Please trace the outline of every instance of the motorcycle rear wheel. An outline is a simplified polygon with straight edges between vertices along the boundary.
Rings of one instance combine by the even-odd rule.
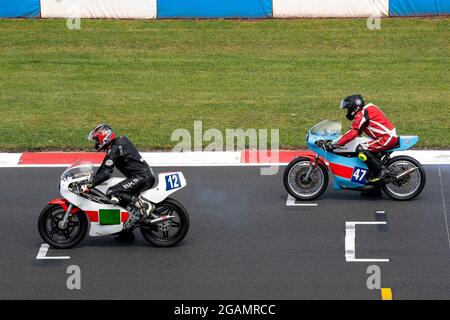
[[[391,198],[402,201],[410,200],[418,196],[424,188],[426,183],[426,175],[423,167],[416,159],[406,156],[398,156],[389,160],[387,166],[390,170],[392,172],[397,175],[409,169],[416,167],[418,169],[405,176],[405,177],[393,182],[382,186],[383,191]]]
[[[141,234],[151,245],[159,247],[169,247],[174,246],[183,240],[189,230],[190,222],[189,216],[187,211],[182,204],[174,199],[168,198],[155,206],[156,208],[154,212],[157,216],[173,215],[175,218],[154,224],[146,224],[145,220],[140,227]]]
[[[321,196],[325,191],[328,185],[329,178],[327,169],[322,163],[318,163],[311,176],[309,181],[305,182],[301,179],[305,177],[311,165],[311,159],[304,157],[299,157],[289,163],[284,172],[283,178],[284,186],[290,195],[299,200],[312,200]]]
[[[58,227],[58,222],[62,220],[65,213],[64,209],[58,205],[47,205],[41,212],[38,221],[38,228],[40,235],[44,241],[52,247],[58,249],[65,249],[74,247],[83,240],[88,230],[88,221],[86,216],[83,211],[79,211],[75,214],[70,214],[66,230]]]

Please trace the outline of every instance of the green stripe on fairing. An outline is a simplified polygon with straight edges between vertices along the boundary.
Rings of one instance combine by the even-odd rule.
[[[100,209],[99,212],[99,223],[102,225],[116,225],[121,223],[121,213],[119,209]]]

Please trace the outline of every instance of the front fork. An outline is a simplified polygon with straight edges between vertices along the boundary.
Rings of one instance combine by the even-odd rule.
[[[70,202],[66,212],[65,213],[63,219],[58,223],[58,227],[61,229],[66,229],[67,225],[68,219],[73,208],[73,206]]]
[[[306,175],[303,182],[308,182],[313,171],[317,165],[319,159],[319,155],[316,155],[311,163],[311,166],[310,166]]]

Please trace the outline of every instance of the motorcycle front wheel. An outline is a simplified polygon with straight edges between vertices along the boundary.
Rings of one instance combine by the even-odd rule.
[[[312,164],[311,159],[304,157],[299,157],[290,162],[284,172],[283,181],[286,189],[290,195],[299,200],[312,200],[321,196],[325,191],[328,185],[329,177],[327,168],[321,163],[317,164],[307,181],[305,178]]]
[[[143,236],[151,245],[159,247],[169,247],[174,246],[184,239],[188,231],[190,224],[190,222],[187,210],[183,206],[183,205],[174,199],[168,198],[157,205],[153,213],[160,217],[168,216],[169,215],[174,217],[159,223],[152,224],[143,222],[140,228],[141,233]]]
[[[53,248],[61,249],[65,249],[73,247],[80,243],[86,235],[88,228],[88,221],[84,212],[79,211],[75,214],[70,214],[66,228],[62,229],[59,226],[59,222],[63,219],[65,212],[61,206],[57,205],[47,205],[41,212],[38,221],[38,230],[43,240]]]
[[[423,167],[416,159],[406,156],[398,156],[390,159],[387,165],[391,175],[397,176],[409,170],[414,169],[415,170],[401,178],[385,185],[382,188],[385,193],[390,197],[394,199],[403,201],[410,200],[418,196],[424,188],[426,183],[426,175]]]

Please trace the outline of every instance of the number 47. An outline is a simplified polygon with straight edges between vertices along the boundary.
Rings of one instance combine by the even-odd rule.
[[[366,176],[367,172],[366,170],[356,169],[353,175],[353,177],[358,181],[363,181],[364,177]]]

